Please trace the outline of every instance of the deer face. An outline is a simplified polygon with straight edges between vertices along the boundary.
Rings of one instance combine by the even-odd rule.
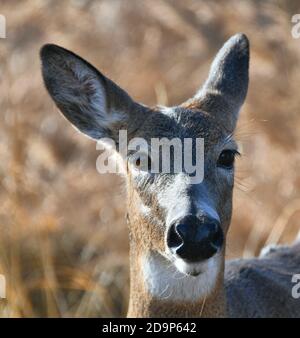
[[[151,144],[151,140],[156,139],[176,140],[184,146],[184,140],[189,139],[193,141],[198,138],[204,140],[204,148],[198,149],[194,143],[192,149],[193,157],[198,156],[198,152],[205,151],[202,158],[203,180],[195,182],[182,163],[181,170],[175,170],[176,163],[170,163],[170,172],[166,173],[162,170],[162,162],[167,159],[162,152],[159,157],[159,166],[160,171],[156,173],[151,172],[151,167],[155,167],[153,162],[158,160],[151,155],[151,151],[142,151],[134,153],[134,161],[129,160],[128,171],[128,188],[130,199],[128,214],[132,241],[145,252],[150,251],[158,252],[174,264],[181,272],[192,275],[201,273],[204,262],[223,253],[224,239],[228,229],[231,213],[232,190],[234,179],[234,159],[237,152],[237,147],[230,132],[208,114],[198,109],[190,109],[186,107],[177,107],[150,112],[147,119],[137,134]],[[172,147],[167,160],[171,162],[176,160]],[[141,164],[146,155],[148,157],[147,166]],[[187,151],[182,145],[182,152]],[[157,125],[162,125],[158,130]],[[175,148],[177,143],[173,142]]]
[[[207,80],[199,92],[191,99],[178,107],[150,109],[133,101],[123,90],[85,61],[73,53],[55,45],[45,45],[41,52],[43,75],[46,87],[58,107],[64,115],[75,127],[88,136],[97,140],[104,137],[117,140],[119,130],[127,130],[129,140],[143,139],[147,149],[140,149],[134,153],[127,151],[122,160],[127,165],[128,213],[131,249],[138,255],[157,254],[185,274],[194,276],[210,269],[217,271],[224,253],[224,243],[231,216],[232,192],[234,180],[234,158],[237,152],[237,147],[232,137],[235,127],[239,110],[246,96],[248,84],[249,47],[247,38],[243,34],[238,34],[227,41],[214,60]],[[176,160],[174,147],[170,147],[169,156],[154,156],[152,140],[175,140],[183,145],[186,138],[191,140],[189,151],[194,163],[198,163],[196,156],[201,155],[202,179],[195,182],[192,175],[182,163],[178,166]],[[197,139],[204,140],[204,148],[197,149]],[[169,171],[162,170],[162,161],[169,162]],[[179,152],[184,157],[186,148],[182,147]],[[153,172],[153,166],[159,169]]]

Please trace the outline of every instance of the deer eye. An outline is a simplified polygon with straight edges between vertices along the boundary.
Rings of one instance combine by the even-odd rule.
[[[144,171],[150,171],[151,169],[151,159],[147,154],[143,153],[138,153],[131,156],[130,155],[129,161],[137,170]]]
[[[220,167],[222,167],[228,169],[232,169],[234,164],[235,158],[235,156],[239,154],[239,152],[235,150],[223,150],[220,155],[218,159],[217,165]]]

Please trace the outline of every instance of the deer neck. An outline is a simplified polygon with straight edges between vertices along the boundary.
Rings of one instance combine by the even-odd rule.
[[[225,310],[226,306],[223,280],[224,276],[224,259],[222,262],[217,276],[211,276],[216,279],[213,287],[209,285],[210,281],[210,271],[204,273],[196,277],[190,276],[186,276],[177,271],[169,261],[158,253],[148,252],[141,252],[132,244],[130,250],[130,297],[128,317],[226,317]]]

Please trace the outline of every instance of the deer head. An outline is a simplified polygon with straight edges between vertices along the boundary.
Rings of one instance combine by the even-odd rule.
[[[194,302],[213,293],[222,277],[224,261],[226,234],[230,223],[232,210],[232,193],[234,182],[234,159],[238,151],[233,136],[240,108],[245,99],[248,86],[249,43],[245,35],[237,34],[228,40],[218,53],[212,64],[207,80],[193,98],[178,106],[169,108],[163,107],[149,108],[136,102],[123,90],[80,57],[65,49],[54,45],[46,45],[41,49],[42,71],[46,87],[57,106],[66,118],[80,131],[93,139],[110,138],[118,142],[118,134],[120,130],[127,130],[128,139],[142,138],[149,147],[133,154],[129,152],[121,157],[128,169],[126,175],[128,191],[128,215],[130,238],[131,264],[131,292],[138,296],[131,300],[131,308],[137,307],[138,297],[161,299],[169,294],[172,301]],[[151,139],[164,139],[168,140],[177,139],[182,141],[188,138],[192,140],[191,151],[193,159],[197,154],[196,139],[204,139],[203,181],[199,182],[192,182],[192,176],[182,165],[180,170],[174,171],[175,162],[170,164],[170,172],[152,172]],[[168,161],[172,162],[174,150],[170,150]],[[176,273],[186,277],[180,282]]]

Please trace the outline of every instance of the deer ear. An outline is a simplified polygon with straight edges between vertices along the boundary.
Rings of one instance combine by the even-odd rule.
[[[45,85],[49,93],[59,109],[68,120],[79,130],[88,136],[94,139],[99,139],[103,137],[113,137],[116,132],[120,129],[127,129],[128,134],[137,129],[140,123],[144,119],[143,115],[145,108],[132,100],[128,94],[110,80],[104,76],[90,64],[72,52],[58,46],[47,44],[41,50],[42,72]]]
[[[199,102],[199,107],[204,110],[213,114],[232,130],[234,129],[237,121],[239,111],[246,97],[248,86],[249,52],[249,42],[247,38],[244,34],[236,34],[227,41],[217,54],[213,62],[207,79],[203,86],[194,98]]]

